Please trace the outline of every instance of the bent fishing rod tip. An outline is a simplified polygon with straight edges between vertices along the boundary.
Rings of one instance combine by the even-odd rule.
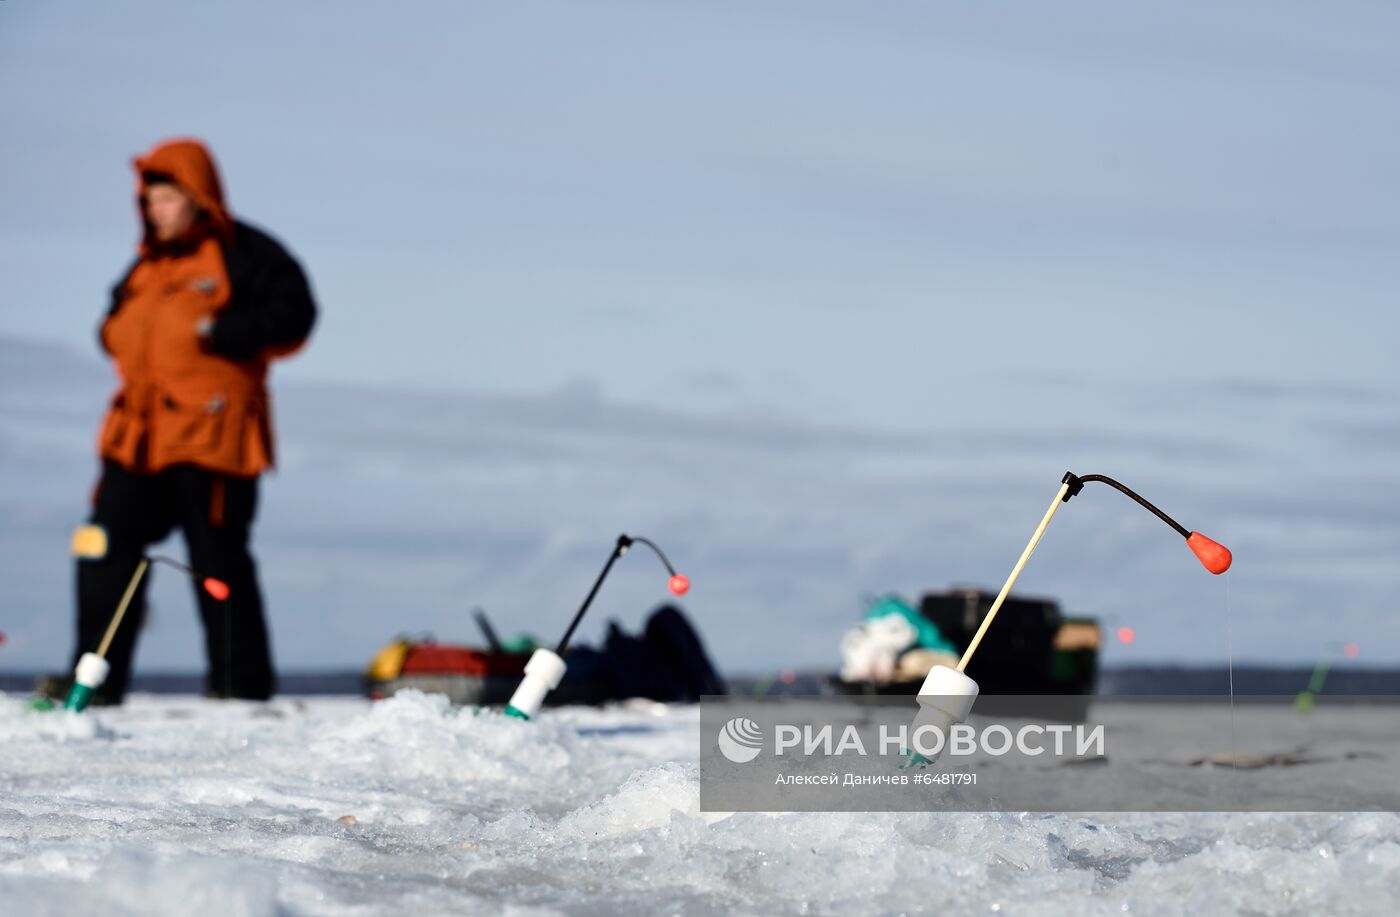
[[[215,577],[203,575],[192,568],[180,562],[161,555],[150,555],[149,560],[171,566],[184,572],[192,578],[199,579],[201,587],[212,597],[220,602],[228,599],[231,593],[230,588],[226,582]]]
[[[1107,484],[1129,497],[1166,523],[1185,539],[1189,547],[1204,567],[1213,574],[1218,575],[1227,571],[1232,563],[1232,554],[1229,549],[1201,533],[1188,530],[1154,505],[1129,488],[1117,481],[1104,475],[1090,475],[1080,476],[1067,471],[1061,483],[1067,487],[1062,501],[1067,502],[1081,491],[1085,483],[1096,481]]]
[[[618,556],[624,555],[633,543],[641,543],[650,548],[662,562],[670,576],[668,587],[673,594],[681,596],[687,593],[690,587],[690,581],[688,577],[677,572],[662,550],[652,540],[639,536],[630,536],[622,533],[618,540]]]
[[[94,523],[90,523],[78,527],[73,534],[70,546],[71,553],[81,560],[101,560],[107,557],[109,549],[109,539],[105,527]],[[230,587],[222,580],[202,573],[185,564],[163,555],[142,555],[146,563],[161,563],[179,570],[197,581],[208,594],[219,601],[226,601],[230,595]]]

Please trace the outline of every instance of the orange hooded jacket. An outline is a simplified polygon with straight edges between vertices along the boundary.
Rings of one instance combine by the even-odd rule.
[[[202,142],[174,139],[133,160],[138,178],[138,201],[144,232],[137,260],[113,290],[110,310],[100,329],[101,344],[113,358],[120,382],[99,434],[99,454],[139,473],[154,473],[175,464],[189,464],[227,475],[251,478],[274,465],[274,449],[270,401],[266,385],[270,360],[293,353],[304,343],[315,321],[316,307],[302,269],[276,240],[229,215],[215,163]],[[145,213],[146,174],[165,175],[196,203],[203,214],[195,229],[176,244],[159,244]]]

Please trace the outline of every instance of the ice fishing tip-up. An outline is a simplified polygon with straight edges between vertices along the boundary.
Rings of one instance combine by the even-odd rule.
[[[589,592],[553,651],[541,647],[535,650],[524,669],[524,677],[504,710],[507,716],[529,720],[537,713],[549,691],[557,687],[562,679],[566,669],[563,657],[576,630],[617,560],[627,553],[634,544],[643,544],[655,553],[669,574],[668,588],[676,596],[684,595],[691,586],[687,577],[677,572],[663,551],[650,539],[622,534]]]
[[[65,709],[80,712],[88,706],[96,690],[104,684],[110,671],[110,665],[105,657],[143,578],[152,563],[159,563],[177,569],[198,582],[204,591],[218,601],[227,601],[230,595],[228,583],[214,577],[205,575],[185,564],[163,555],[143,555],[132,576],[96,651],[83,653],[75,668],[74,679],[65,701]],[[100,526],[89,525],[80,527],[73,537],[71,548],[73,555],[86,560],[99,560],[107,556],[108,542],[105,530]]]
[[[1228,570],[1232,562],[1231,552],[1222,545],[1198,532],[1188,530],[1147,500],[1118,481],[1103,475],[1078,475],[1066,471],[1057,493],[954,670],[942,665],[932,667],[919,692],[920,713],[914,724],[936,726],[943,729],[966,718],[979,691],[977,683],[965,674],[965,670],[1059,507],[1081,492],[1086,483],[1097,482],[1106,484],[1121,492],[1155,515],[1183,537],[1192,551],[1209,572],[1218,575]]]

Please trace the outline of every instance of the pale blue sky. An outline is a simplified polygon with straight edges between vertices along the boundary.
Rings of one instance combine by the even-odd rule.
[[[723,663],[818,662],[830,656],[860,592],[1001,580],[1065,468],[1122,476],[1194,526],[1251,548],[1232,583],[1247,656],[1308,659],[1343,614],[1370,658],[1400,661],[1400,632],[1388,607],[1400,586],[1395,357],[1400,251],[1400,10],[1388,3],[732,4],[314,4],[52,3],[6,0],[0,7],[0,325],[16,353],[72,352],[36,365],[94,366],[44,415],[18,386],[5,393],[5,541],[25,546],[0,562],[16,619],[54,605],[52,621],[0,626],[29,636],[1,665],[66,657],[67,573],[60,546],[89,482],[90,424],[106,392],[90,341],[104,295],[136,239],[128,157],[166,135],[196,133],[216,149],[235,212],[279,234],[305,261],[325,310],[313,347],[278,370],[288,462],[270,490],[260,536],[284,663],[358,662],[401,623],[447,633],[464,600],[551,633],[619,528],[635,528],[701,556],[712,587],[692,604]],[[1114,659],[1224,657],[1223,638],[1167,624],[1182,602],[1215,603],[1196,624],[1218,621],[1222,588],[1107,493],[1059,520],[1026,585],[1082,610],[1164,622]],[[381,627],[364,560],[428,529],[440,554]],[[351,577],[331,619],[365,623],[300,643],[296,628],[332,614],[296,588],[318,564]],[[143,665],[187,665],[194,627],[182,608],[148,642]],[[373,430],[339,448],[366,454],[333,472],[331,414]],[[337,492],[384,488],[373,512],[342,519]],[[665,467],[623,475],[604,458],[657,454]],[[359,419],[356,391],[374,391],[399,407]],[[501,432],[515,406],[540,412],[528,433]],[[432,405],[471,408],[440,430]],[[1148,558],[1095,539],[1117,531]],[[569,417],[575,434],[548,432]]]

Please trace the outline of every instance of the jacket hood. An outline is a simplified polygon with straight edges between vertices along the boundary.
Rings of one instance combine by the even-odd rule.
[[[137,174],[137,205],[143,228],[142,251],[148,253],[156,246],[152,227],[146,219],[142,202],[147,189],[143,175],[149,171],[166,175],[205,212],[214,231],[224,239],[232,239],[233,219],[227,208],[217,167],[210,152],[201,141],[191,138],[181,138],[162,142],[143,155],[136,156],[132,162]]]

